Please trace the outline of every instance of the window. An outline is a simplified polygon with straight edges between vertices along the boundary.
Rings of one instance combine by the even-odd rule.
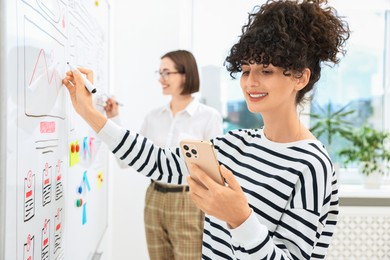
[[[385,129],[389,123],[390,119],[385,110],[386,84],[389,73],[385,74],[389,61],[385,58],[389,48],[387,40],[388,20],[388,11],[390,7],[389,1],[385,2],[375,1],[369,5],[361,5],[347,1],[335,1],[334,4],[340,15],[345,16],[352,32],[347,47],[347,54],[342,60],[340,64],[333,68],[324,67],[322,71],[321,79],[318,83],[317,88],[317,92],[314,98],[311,108],[311,113],[317,113],[319,108],[327,108],[330,102],[334,111],[346,106],[345,111],[353,110],[355,112],[347,116],[346,120],[350,121],[354,127],[359,127],[367,122],[375,128],[379,130]],[[336,153],[344,146],[349,143],[340,136],[336,136],[332,143],[332,148],[330,154],[334,162],[340,164],[343,168],[342,159]],[[354,170],[341,168],[340,183],[359,183],[361,179],[355,177],[349,172]],[[327,135],[319,138],[327,146]]]
[[[317,85],[315,97],[311,106],[311,112],[318,112],[318,107],[326,107],[330,101],[335,110],[348,104],[348,108],[357,111],[348,118],[357,127],[367,121],[378,129],[390,129],[390,82],[389,78],[390,58],[389,50],[390,12],[390,0],[373,0],[368,3],[349,0],[336,0],[329,3],[338,10],[338,14],[345,17],[352,31],[351,36],[347,43],[347,55],[343,57],[340,64],[332,68],[323,65],[321,78]],[[250,113],[247,109],[241,91],[238,80],[232,80],[222,64],[232,44],[236,42],[241,32],[241,28],[247,21],[247,13],[252,11],[254,5],[260,5],[266,1],[251,1],[216,0],[214,1],[198,0],[193,2],[194,7],[193,22],[193,50],[199,64],[202,78],[202,95],[207,103],[212,103],[215,98],[211,93],[217,90],[221,99],[217,104],[217,108],[221,110],[225,119],[225,131],[235,128],[250,128],[262,125],[261,117]],[[346,144],[341,138],[334,142],[338,144],[334,151]],[[335,152],[330,152],[334,162],[342,162]],[[204,78],[202,75],[210,75],[209,70],[217,71],[216,76]],[[359,182],[359,180],[344,180],[348,182]],[[327,146],[325,137],[320,140]]]

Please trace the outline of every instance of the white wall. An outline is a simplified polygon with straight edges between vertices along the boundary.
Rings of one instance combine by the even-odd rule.
[[[166,103],[167,99],[162,96],[160,85],[156,79],[153,71],[158,70],[161,56],[167,52],[178,49],[184,49],[191,50],[192,34],[191,27],[192,0],[170,0],[164,1],[156,0],[134,1],[118,1],[111,1],[112,9],[112,36],[113,41],[112,48],[112,87],[114,96],[125,105],[120,110],[122,124],[131,130],[138,130],[145,115],[150,109]],[[143,218],[144,196],[150,180],[131,169],[120,170],[112,156],[110,163],[110,181],[111,191],[110,198],[111,202],[109,236],[109,253],[104,259],[148,259]]]

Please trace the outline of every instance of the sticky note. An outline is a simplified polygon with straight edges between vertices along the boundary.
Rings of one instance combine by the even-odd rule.
[[[86,203],[83,204],[82,220],[82,225],[86,224],[87,220],[87,218],[86,213],[87,215],[86,208]]]
[[[98,175],[97,185],[100,190],[100,188],[101,187],[103,180],[103,172],[99,172]]]
[[[89,157],[90,153],[88,143],[88,137],[84,137],[83,142],[83,152],[84,158],[86,161],[87,157]]]
[[[70,161],[70,167],[74,166],[76,164],[80,161],[79,154],[79,150],[80,150],[79,146],[78,141],[71,143],[69,149],[70,155],[69,159],[70,157],[69,163]]]
[[[91,190],[89,182],[87,175],[87,171],[84,171],[83,180],[89,192]]]
[[[89,145],[88,143],[89,147],[90,155],[92,158],[94,151],[93,153],[94,149],[94,143],[95,139],[94,137],[90,137],[89,140]]]

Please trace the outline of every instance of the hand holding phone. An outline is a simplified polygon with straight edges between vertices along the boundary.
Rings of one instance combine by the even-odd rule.
[[[196,164],[200,168],[213,179],[213,180],[222,185],[224,185],[224,180],[220,173],[219,168],[219,164],[216,157],[213,144],[209,141],[184,139],[180,143],[180,147],[186,163],[188,168],[188,164],[191,163]],[[194,174],[193,176],[190,172],[191,178],[195,179],[198,183],[203,184]]]

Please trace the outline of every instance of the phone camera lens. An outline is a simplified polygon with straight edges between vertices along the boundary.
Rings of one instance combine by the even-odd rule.
[[[189,150],[189,147],[186,145],[185,145],[182,147],[186,150]]]
[[[191,158],[191,153],[189,152],[187,152],[185,153],[188,158]]]
[[[197,153],[198,152],[194,149],[191,150],[192,154],[196,155]]]

